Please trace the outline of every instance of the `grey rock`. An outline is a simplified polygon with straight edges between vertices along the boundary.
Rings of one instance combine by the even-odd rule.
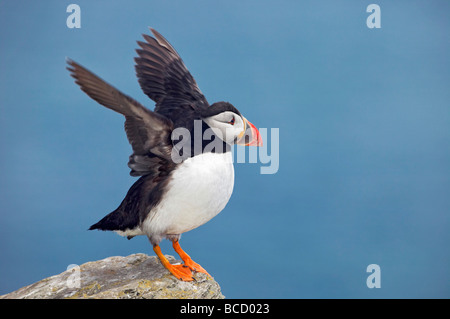
[[[5,295],[0,296],[0,299],[175,299],[224,299],[219,284],[211,278],[202,273],[195,273],[193,282],[184,282],[177,279],[163,267],[156,256],[150,256],[143,254],[134,254],[126,257],[111,257],[101,260],[87,263],[70,269],[62,273],[45,279]],[[181,263],[172,256],[165,255],[171,263]]]

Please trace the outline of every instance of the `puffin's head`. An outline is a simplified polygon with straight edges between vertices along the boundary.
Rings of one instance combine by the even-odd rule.
[[[218,102],[213,104],[202,112],[202,119],[213,131],[216,135],[229,145],[236,144],[247,146],[262,146],[262,140],[259,132],[256,127],[245,118],[240,113],[233,105],[227,102]]]

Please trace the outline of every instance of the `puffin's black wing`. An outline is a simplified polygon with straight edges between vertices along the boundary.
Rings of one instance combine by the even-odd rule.
[[[139,56],[135,58],[137,76],[141,87],[145,94],[156,102],[155,112],[162,114],[173,120],[187,113],[210,106],[198,87],[194,79],[184,64],[182,60],[176,51],[165,38],[154,29],[150,29],[155,38],[148,35],[143,35],[146,42],[137,41],[141,49],[136,50]]]
[[[136,176],[151,174],[158,174],[164,170],[164,165],[172,165],[171,156],[172,147],[171,134],[173,127],[172,121],[161,115],[153,112],[147,109],[138,102],[113,87],[85,68],[73,61],[68,59],[68,69],[75,81],[87,95],[102,105],[124,115],[126,119],[125,124],[125,130],[129,141],[132,146],[133,153],[130,157],[129,166],[132,170],[130,174]]]

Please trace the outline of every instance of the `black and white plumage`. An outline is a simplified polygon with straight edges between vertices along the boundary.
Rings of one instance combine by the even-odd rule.
[[[68,69],[75,81],[87,95],[102,105],[125,116],[125,131],[133,151],[128,164],[131,176],[140,176],[130,189],[118,208],[90,227],[90,229],[109,230],[131,238],[138,235],[147,235],[162,262],[174,275],[183,280],[192,280],[188,271],[167,263],[160,252],[158,244],[164,237],[172,240],[175,249],[183,259],[185,268],[205,272],[201,266],[193,262],[181,249],[178,242],[180,235],[205,223],[220,212],[225,207],[233,191],[234,179],[234,172],[229,145],[236,143],[244,145],[262,145],[258,130],[230,103],[220,102],[210,105],[200,90],[178,54],[165,38],[156,31],[151,29],[154,36],[144,35],[145,42],[138,41],[140,48],[136,50],[138,54],[135,67],[140,86],[146,95],[156,102],[155,110],[152,112],[130,97],[122,93],[83,67],[72,60],[68,60]],[[192,143],[196,142],[194,133],[196,120],[200,124],[202,134],[209,128],[220,146],[213,149],[206,147],[210,140],[201,139],[199,148],[191,148],[189,152],[183,152],[183,161],[174,161],[174,155],[180,155],[176,148],[177,142],[172,133],[178,128],[182,128],[190,132]]]

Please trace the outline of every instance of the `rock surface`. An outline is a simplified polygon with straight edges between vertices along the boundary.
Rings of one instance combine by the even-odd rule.
[[[45,279],[0,297],[0,299],[84,299],[172,299],[176,298],[199,299],[223,299],[224,297],[217,282],[202,273],[195,273],[194,277],[197,281],[189,282],[182,282],[169,273],[161,264],[156,256],[148,256],[144,254],[134,254],[126,257],[111,257],[101,260],[87,263],[70,269],[62,273]],[[174,257],[166,255],[171,263],[177,263]]]

